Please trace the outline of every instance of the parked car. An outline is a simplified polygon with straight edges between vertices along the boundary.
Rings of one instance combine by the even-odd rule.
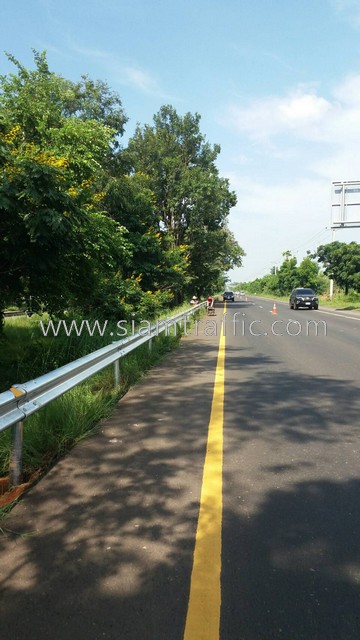
[[[225,291],[223,294],[223,302],[234,302],[235,298],[234,293],[233,291]]]
[[[290,295],[289,303],[290,309],[296,310],[300,308],[318,309],[318,303],[319,305],[317,294],[310,288],[294,288]]]

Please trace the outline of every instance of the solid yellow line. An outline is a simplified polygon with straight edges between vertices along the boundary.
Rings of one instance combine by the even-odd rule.
[[[222,330],[220,338],[210,419],[201,493],[199,514],[194,553],[188,608],[184,636],[184,640],[219,640],[221,593],[220,575],[221,571],[222,495],[223,432],[224,390],[225,337]]]

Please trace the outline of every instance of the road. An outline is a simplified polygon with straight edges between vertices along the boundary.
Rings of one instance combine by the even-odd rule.
[[[0,538],[1,570],[0,622],[3,635],[15,640],[56,638],[60,640],[109,638],[119,640],[356,640],[360,637],[360,550],[359,391],[360,313],[327,311],[291,311],[280,302],[274,314],[272,302],[253,298],[218,308],[214,319],[204,317],[196,336],[194,326],[179,348],[122,399],[112,417],[103,423],[98,434],[79,445],[24,497],[3,525],[5,535]]]
[[[360,522],[359,424],[360,408],[359,379],[360,319],[353,320],[318,311],[291,311],[284,305],[277,305],[278,316],[271,315],[271,304],[261,301],[244,309],[246,324],[245,336],[237,338],[230,333],[227,341],[224,476],[222,632],[221,637],[251,640],[279,638],[309,640],[351,639],[360,636],[360,547],[357,533]],[[326,321],[326,335],[319,324],[317,337],[313,326],[307,329],[307,320]],[[252,337],[247,329],[252,320],[257,320],[256,332],[269,334]],[[274,337],[271,327],[275,321],[274,332],[284,334]],[[287,322],[291,319],[301,324]]]

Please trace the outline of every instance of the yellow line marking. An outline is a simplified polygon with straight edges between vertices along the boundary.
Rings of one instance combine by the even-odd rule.
[[[221,597],[221,543],[222,521],[222,480],[223,446],[224,379],[225,359],[225,338],[222,325],[218,354],[205,460],[200,501],[200,506],[195,545],[187,615],[184,636],[184,640],[219,640]]]

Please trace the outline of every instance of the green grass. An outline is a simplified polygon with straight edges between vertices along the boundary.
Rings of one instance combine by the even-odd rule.
[[[147,342],[120,360],[120,387],[114,388],[114,367],[110,366],[68,392],[28,418],[24,424],[23,461],[23,481],[27,481],[34,473],[45,473],[51,466],[80,440],[96,429],[101,419],[110,415],[117,400],[168,352],[175,348],[179,343],[181,333],[167,336],[163,333],[153,338],[151,350]],[[58,338],[44,338],[39,330],[38,319],[18,318],[6,323],[5,338],[2,342],[2,369],[7,362],[8,369],[2,373],[2,379],[9,382],[6,388],[15,382],[25,381],[55,368],[54,363],[58,366],[75,359],[108,343],[109,339],[91,338],[87,337],[83,342],[78,338],[62,340]],[[0,477],[8,474],[11,451],[11,430],[0,433]],[[8,509],[0,509],[0,519],[8,513]],[[171,314],[163,314],[165,318]]]
[[[46,323],[49,319],[35,315],[30,318],[26,316],[6,319],[3,333],[0,338],[0,392],[8,389],[11,385],[24,382],[59,367],[103,346],[110,341],[99,335],[91,336],[85,332],[79,337],[75,335],[68,336],[62,335],[44,337],[40,325],[40,320]]]
[[[335,293],[331,300],[330,300],[328,296],[320,296],[319,303],[322,306],[339,309],[346,310],[355,310],[360,311],[360,294],[354,292],[347,295],[343,294]]]
[[[100,419],[109,414],[114,401],[117,396],[115,391],[96,391],[93,386],[93,382],[87,382],[76,387],[28,418],[24,424],[23,459],[23,474],[25,482],[36,471],[42,472],[93,429]],[[0,474],[6,477],[9,467],[11,444],[11,431],[7,430],[0,435]]]
[[[30,318],[25,316],[6,319],[3,333],[0,337],[0,393],[8,389],[14,384],[20,384],[77,359],[106,345],[115,340],[121,340],[121,332],[114,322],[109,322],[103,337],[96,331],[92,337],[85,329],[79,337],[74,331],[69,337],[62,330],[56,338],[49,333],[44,337],[40,324],[40,320],[46,326],[49,320],[48,316],[40,316],[34,315]],[[159,321],[188,309],[190,305],[188,303],[168,312],[164,311],[159,317]],[[127,325],[128,335],[131,335],[131,326]],[[114,337],[109,336],[111,331]],[[98,322],[102,327],[102,321]],[[91,320],[89,325],[93,326]],[[76,319],[80,323],[81,319]]]

